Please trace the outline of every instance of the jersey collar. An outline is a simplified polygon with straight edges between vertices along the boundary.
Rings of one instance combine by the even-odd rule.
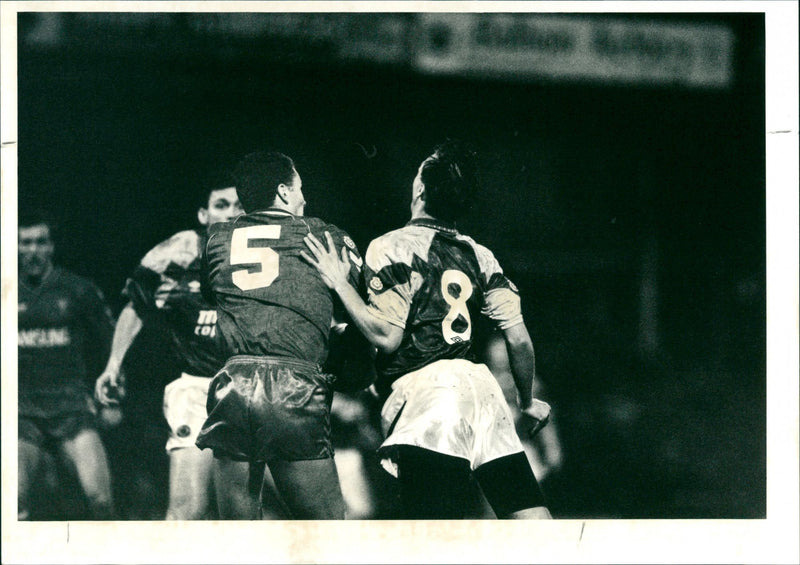
[[[406,225],[409,226],[418,226],[430,228],[450,234],[457,235],[458,233],[454,223],[446,222],[432,218],[417,218],[409,221]]]
[[[254,214],[266,214],[271,216],[294,217],[296,216],[289,211],[279,208],[271,207],[264,210],[260,210],[253,213]]]

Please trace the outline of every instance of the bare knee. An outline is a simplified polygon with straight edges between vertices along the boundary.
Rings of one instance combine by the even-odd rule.
[[[190,497],[184,496],[176,498],[178,500],[171,500],[166,515],[166,520],[173,521],[199,520],[204,518],[204,512],[198,505],[194,504]]]
[[[547,507],[541,506],[520,510],[512,513],[507,517],[510,519],[532,520],[553,519]]]
[[[37,482],[36,479],[41,470],[43,454],[38,446],[23,440],[18,440],[18,505],[17,518],[21,521],[30,519],[31,510],[30,505],[31,492]]]
[[[111,489],[110,481],[105,480],[105,478],[100,472],[101,478],[98,480],[86,480],[82,485],[87,501],[91,515],[94,520],[110,520],[114,519],[113,499]]]
[[[276,461],[269,465],[278,491],[283,498],[292,516],[296,519],[340,520],[345,518],[346,510],[335,465],[333,459],[322,459],[318,460],[292,461]]]
[[[61,453],[70,467],[76,474],[87,501],[93,520],[108,520],[113,519],[113,504],[110,475],[104,447],[96,431],[87,429],[82,431],[74,438],[63,442],[61,446]]]
[[[166,520],[201,520],[207,518],[207,497],[203,494],[196,492],[191,492],[184,490],[180,490],[176,492],[170,492],[169,499],[169,504],[166,516]]]
[[[213,459],[214,483],[216,487],[218,510],[220,519],[225,520],[237,519],[242,520],[254,520],[259,518],[260,510],[259,494],[261,481],[264,472],[263,465],[237,461],[221,456]]]
[[[195,447],[177,449],[170,452],[170,482],[169,503],[166,520],[200,520],[208,517],[208,508],[209,492],[211,485],[211,464],[212,460],[210,452],[203,452]]]
[[[114,519],[114,514],[113,503],[111,497],[99,496],[94,498],[89,497],[89,507],[93,519],[101,521]]]

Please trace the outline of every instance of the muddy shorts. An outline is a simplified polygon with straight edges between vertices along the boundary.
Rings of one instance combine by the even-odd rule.
[[[170,436],[166,445],[167,452],[177,449],[194,446],[199,432],[207,417],[206,408],[207,397],[211,378],[194,376],[184,373],[180,377],[169,383],[165,388],[163,402],[163,412],[170,429]]]
[[[236,356],[231,358],[212,380],[209,390],[206,405],[208,416],[196,441],[197,447],[213,449],[216,455],[243,461],[269,462],[275,460],[297,461],[330,458],[333,454],[330,437],[330,407],[333,393],[331,376],[322,373],[318,365],[288,358],[249,356]]]
[[[393,383],[391,394],[385,403],[381,414],[383,431],[386,438],[380,449],[382,466],[390,473],[397,477],[397,467],[392,447],[396,445],[409,445],[468,460],[473,470],[490,461],[524,451],[515,429],[514,419],[498,383],[485,365],[458,359],[438,361],[402,377]]]

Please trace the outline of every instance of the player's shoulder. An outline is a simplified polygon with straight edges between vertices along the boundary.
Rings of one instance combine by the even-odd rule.
[[[198,257],[201,236],[199,232],[195,230],[185,230],[176,233],[158,244],[146,254],[141,263],[145,267],[160,273],[164,271],[170,263],[187,266]]]
[[[344,231],[336,225],[325,221],[320,218],[311,216],[296,217],[301,220],[311,230],[315,232],[325,231],[329,231],[332,235],[337,234],[344,233]]]
[[[486,246],[476,241],[475,239],[468,235],[459,233],[456,238],[466,243],[474,250],[477,255],[494,258],[494,253]]]
[[[350,249],[348,250],[358,252],[357,247],[354,241],[348,233],[343,229],[334,224],[329,223],[319,218],[313,217],[305,217],[304,220],[308,226],[310,231],[316,235],[321,235],[326,231],[330,233],[334,241],[341,241]]]
[[[81,291],[92,288],[96,286],[92,280],[84,276],[62,267],[54,267],[51,277],[58,282],[58,286]]]
[[[421,226],[407,225],[384,234],[376,238],[369,244],[367,252],[367,263],[374,269],[380,269],[392,263],[400,263],[411,265],[415,256],[426,261],[432,241],[437,231]]]
[[[53,275],[57,281],[57,287],[62,289],[67,292],[77,296],[97,296],[104,300],[102,291],[92,279],[61,267],[55,267]]]
[[[480,266],[482,273],[491,274],[495,272],[503,272],[493,252],[487,247],[479,243],[469,236],[464,234],[459,234],[456,238],[468,244],[472,249]]]

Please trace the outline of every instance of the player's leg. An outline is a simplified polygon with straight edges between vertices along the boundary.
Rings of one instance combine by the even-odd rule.
[[[114,516],[110,473],[105,449],[97,431],[92,428],[82,428],[74,436],[62,439],[59,445],[59,451],[70,471],[74,472],[87,499],[92,517],[96,520],[111,520]]]
[[[20,437],[18,440],[18,509],[17,516],[18,520],[26,520],[30,519],[31,513],[30,502],[31,504],[31,494],[35,484],[41,465],[43,454],[39,445]]]
[[[482,465],[474,471],[475,477],[498,518],[503,519],[552,519],[550,513],[546,506],[545,500],[535,476],[524,453],[519,452],[514,454],[497,458]]]
[[[214,482],[220,519],[227,520],[260,520],[260,494],[264,471],[264,464],[255,463],[251,464],[245,461],[238,461],[222,455],[215,455],[212,464]]]
[[[347,510],[347,518],[352,519],[369,519],[374,513],[375,503],[365,466],[364,457],[361,451],[354,447],[343,447],[336,450],[334,458],[340,479],[340,484]]]
[[[261,490],[261,520],[286,520],[291,519],[291,514],[282,498],[278,493],[272,474],[268,466],[264,466],[263,479]]]
[[[269,464],[278,491],[295,519],[317,519],[332,520],[345,518],[345,508],[336,467],[333,458],[294,461],[277,460]]]
[[[397,450],[398,479],[403,519],[463,519],[471,508],[470,465],[466,459],[446,455],[430,450],[408,445],[398,445]]]
[[[169,503],[166,520],[199,520],[208,518],[208,510],[212,480],[212,473],[213,453],[209,450],[201,450],[194,445],[175,449],[169,452],[170,467],[169,474]]]
[[[195,445],[198,435],[207,417],[206,404],[209,386],[211,379],[182,373],[180,377],[169,383],[164,389],[163,408],[164,416],[170,428],[170,434],[166,448],[169,455],[170,465],[169,503],[166,518],[170,520],[197,520],[208,518],[209,503],[212,485],[212,470],[213,454],[211,450],[201,450]]]

